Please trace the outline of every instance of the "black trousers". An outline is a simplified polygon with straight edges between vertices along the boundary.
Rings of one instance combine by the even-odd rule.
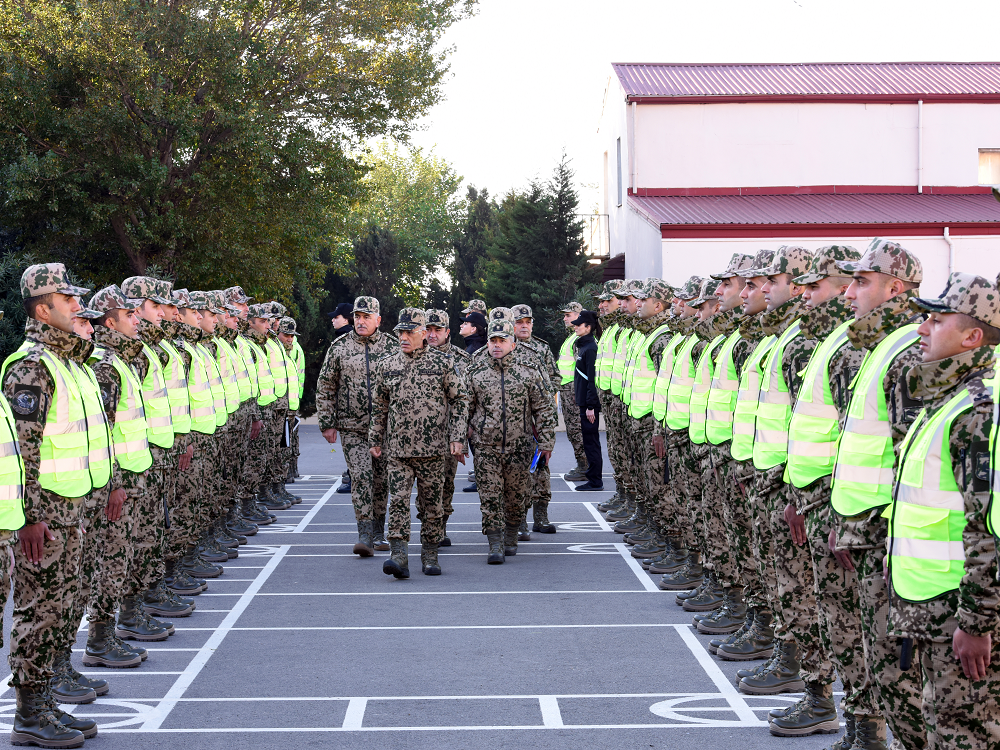
[[[600,411],[597,412],[593,424],[589,421],[586,415],[587,407],[581,405],[580,410],[581,425],[583,440],[583,445],[589,466],[586,475],[590,483],[594,485],[603,485],[602,475],[603,471],[603,460],[600,439],[599,425],[600,421]]]

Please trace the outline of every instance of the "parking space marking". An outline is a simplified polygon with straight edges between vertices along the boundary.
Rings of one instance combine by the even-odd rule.
[[[647,592],[662,593],[658,586],[650,577],[636,558],[632,557],[631,553],[626,544],[618,542],[615,546],[625,561],[644,587]]]
[[[589,502],[583,502],[582,505],[587,509],[598,524],[599,528],[603,531],[608,532],[612,532],[613,530],[606,520],[596,508],[596,504]]]

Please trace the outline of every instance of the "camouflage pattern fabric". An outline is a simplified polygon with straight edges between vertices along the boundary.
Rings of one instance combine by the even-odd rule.
[[[774,276],[786,273],[790,274],[793,278],[803,275],[808,271],[812,263],[813,255],[811,251],[799,246],[781,246],[774,255],[769,265],[763,268],[755,269],[756,275],[765,276]]]
[[[155,583],[162,556],[157,554],[162,547],[162,537],[164,526],[163,495],[164,489],[164,470],[151,467],[145,472],[141,483],[133,483],[126,481],[125,487],[129,502],[132,506],[133,527],[130,541],[132,558],[128,570],[129,575],[126,585],[126,595],[138,595]]]
[[[474,462],[481,508],[483,535],[492,530],[502,530],[505,526],[518,526],[525,518],[531,483],[529,467],[533,451],[523,444],[502,453],[491,446],[475,447]]]
[[[647,510],[652,516],[658,528],[664,535],[674,537],[680,535],[683,524],[679,520],[681,509],[676,496],[671,491],[670,484],[664,479],[666,458],[657,458],[653,442],[654,417],[650,414],[639,420],[631,420],[636,437],[636,444],[641,451],[639,476],[643,481],[641,494]]]
[[[118,520],[111,523],[105,516],[103,506],[92,517],[93,524],[87,530],[87,545],[93,545],[95,554],[94,563],[97,568],[97,575],[87,600],[89,621],[104,621],[113,620],[121,600],[125,593],[132,555],[133,514],[134,502],[130,496],[124,504]],[[135,475],[141,481],[142,475]]]
[[[723,586],[741,585],[736,560],[727,543],[726,510],[729,503],[729,488],[726,483],[724,470],[731,462],[728,448],[728,444],[719,446],[708,444],[706,456],[702,463],[701,478],[702,523],[705,530],[706,544],[705,568],[713,572],[718,583]]]
[[[915,298],[910,301],[911,307],[919,311],[966,314],[990,326],[1000,327],[1000,293],[992,283],[983,277],[968,273],[952,272],[949,277],[945,290],[938,298]]]
[[[277,432],[274,428],[275,418],[275,401],[265,406],[259,406],[260,417],[263,424],[258,437],[248,458],[250,475],[257,481],[252,487],[253,493],[262,485],[271,482],[270,473],[271,457],[275,454],[276,450],[275,440]]]
[[[0,533],[0,588],[0,603],[6,608],[8,595],[11,590],[12,580],[14,569],[14,559],[13,548],[18,542],[16,532],[3,529]],[[2,624],[2,614],[0,614],[0,647],[3,647]]]
[[[316,400],[319,424],[321,431],[332,427],[338,430],[358,432],[367,431],[371,417],[370,398],[378,361],[398,348],[398,340],[378,330],[371,337],[362,337],[353,331],[337,339],[328,350],[318,379]]]
[[[388,467],[388,487],[390,497],[388,511],[388,539],[400,539],[409,542],[411,521],[410,496],[415,481],[417,486],[416,506],[421,523],[421,543],[437,545],[443,536],[446,517],[443,499],[446,456],[402,457],[391,456],[387,459]]]
[[[288,445],[286,445],[285,434],[286,425],[289,413],[287,395],[279,398],[271,404],[272,410],[272,420],[269,424],[265,422],[265,428],[271,431],[269,442],[271,449],[267,464],[267,481],[274,483],[283,483],[287,476],[287,469],[290,458]]]
[[[583,436],[579,408],[575,400],[575,391],[572,381],[559,389],[559,401],[568,440],[571,444],[577,465],[582,466],[586,465],[587,461],[583,445]]]
[[[837,263],[837,268],[848,275],[858,272],[875,272],[887,274],[905,281],[919,284],[923,279],[921,261],[913,255],[898,243],[880,238],[874,238],[859,261],[846,261]]]
[[[370,446],[368,434],[361,432],[346,431],[339,433],[351,479],[351,494],[356,520],[372,520],[377,516],[381,517],[386,515],[388,492],[387,459],[385,455],[377,459],[372,457],[369,451]]]
[[[68,648],[75,640],[76,632],[91,600],[100,596],[99,592],[102,556],[103,552],[99,547],[100,542],[97,531],[103,518],[110,493],[110,485],[90,493],[92,502],[86,505],[82,522],[83,546],[81,557],[81,580],[78,595],[73,601],[65,617],[66,627],[64,635],[64,642]]]
[[[814,253],[808,270],[801,275],[793,278],[793,283],[802,286],[817,282],[831,276],[844,276],[844,272],[837,268],[837,262],[854,261],[861,259],[860,253],[853,247],[846,245],[832,245],[819,248]]]
[[[218,452],[218,443],[214,436],[192,431],[189,438],[195,450],[188,470],[179,473],[177,495],[174,512],[171,518],[170,538],[169,545],[173,554],[181,554],[197,542],[205,528],[208,504],[212,500],[215,482],[214,478],[221,462]],[[250,451],[252,455],[259,452],[251,446]]]
[[[90,289],[78,287],[69,284],[66,278],[66,269],[63,263],[32,264],[23,272],[20,283],[21,294],[24,299],[51,293],[59,293],[71,296],[83,296],[90,292]]]
[[[757,583],[756,567],[752,560],[751,543],[751,519],[748,506],[748,497],[752,489],[753,475],[753,463],[737,461],[731,458],[728,444],[719,447],[719,462],[717,468],[717,481],[722,492],[722,517],[724,532],[722,542],[727,550],[724,556],[717,547],[714,554],[718,556],[722,568],[716,571],[721,583],[731,582],[735,585],[744,586],[744,598],[755,591],[753,584]]]

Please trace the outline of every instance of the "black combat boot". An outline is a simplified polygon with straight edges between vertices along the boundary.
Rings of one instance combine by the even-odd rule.
[[[113,637],[114,623],[110,621],[96,621],[90,622],[86,647],[82,662],[85,666],[94,667],[127,668],[139,667],[142,660],[140,656],[126,649],[119,648],[119,641]]]
[[[283,482],[275,482],[272,488],[273,493],[293,504],[291,505],[302,503],[302,498],[289,492]]]
[[[150,614],[172,617],[189,617],[196,607],[192,600],[178,598],[176,594],[167,587],[162,579],[143,593],[142,601],[145,611]]]
[[[853,746],[854,750],[887,750],[886,740],[886,727],[884,718],[871,716],[856,717],[855,728],[855,737]]]
[[[103,679],[95,679],[87,677],[80,673],[73,665],[71,659],[71,648],[67,647],[64,652],[64,659],[62,663],[62,669],[66,671],[72,680],[84,688],[90,688],[94,690],[97,696],[106,695],[109,691],[109,685],[107,681]]]
[[[740,640],[731,644],[724,644],[718,648],[717,655],[724,660],[745,661],[769,658],[773,652],[774,638],[774,633],[771,625],[773,617],[769,610],[761,609],[756,614],[753,626],[749,630]]]
[[[557,532],[556,527],[550,523],[547,514],[548,502],[538,501],[533,504],[533,518],[532,531],[540,533],[553,534]]]
[[[383,562],[383,572],[388,575],[391,575],[398,579],[404,579],[409,578],[408,561],[408,543],[403,540],[394,539],[389,541],[391,552],[390,557]]]
[[[84,745],[85,738],[82,732],[65,726],[47,705],[45,689],[33,689],[25,687],[15,687],[17,706],[11,732],[11,744],[16,746],[35,745],[45,748],[74,748]]]
[[[262,512],[257,508],[254,498],[246,498],[241,503],[241,517],[249,524],[256,526],[267,525],[273,522],[268,514]]]
[[[224,568],[218,565],[214,565],[200,557],[198,551],[198,547],[190,547],[177,564],[177,570],[186,572],[193,577],[197,579],[214,578],[218,577],[224,572]]]
[[[688,590],[698,587],[704,580],[704,571],[700,559],[700,553],[691,553],[686,565],[677,571],[663,575],[658,585],[661,590]]]
[[[290,502],[279,496],[275,495],[270,484],[264,484],[258,489],[257,493],[258,501],[269,511],[276,511],[285,510],[292,506]]]
[[[374,555],[373,540],[373,521],[369,520],[362,520],[357,522],[359,537],[358,541],[353,548],[353,553],[363,557],[369,557]]]
[[[374,551],[390,551],[390,546],[385,537],[385,527],[386,515],[376,515],[373,522],[373,540],[372,542]]]
[[[150,641],[166,641],[170,634],[168,628],[164,628],[149,620],[135,596],[127,596],[122,599],[119,609],[117,626],[114,633],[119,637],[127,640]]]
[[[190,575],[187,571],[178,567],[178,560],[167,560],[165,563],[166,575],[164,580],[168,588],[172,591],[182,596],[197,596],[207,588],[207,583]]]
[[[637,532],[646,525],[648,520],[646,514],[644,503],[636,502],[634,508],[632,515],[626,519],[617,521],[613,527],[613,531],[622,534],[628,534],[632,532]],[[611,519],[609,514],[609,521]]]
[[[486,530],[489,547],[487,562],[492,565],[505,563],[504,531],[498,529]]]
[[[740,679],[739,688],[741,692],[753,695],[769,695],[787,692],[798,692],[806,687],[800,673],[800,665],[797,658],[797,644],[793,641],[781,641],[775,644],[777,658],[772,659],[768,669],[757,675]]]
[[[343,473],[341,483],[335,492],[338,494],[351,494],[351,479],[349,470]]]
[[[575,482],[589,481],[585,473],[589,470],[589,464],[584,458],[581,462],[578,458],[576,467],[572,470],[564,475],[564,480]]]
[[[207,530],[200,539],[195,551],[198,556],[209,562],[215,563],[228,561],[229,557],[228,552],[219,547]]]
[[[80,719],[67,712],[63,711],[59,708],[59,701],[50,691],[45,692],[45,702],[47,707],[61,724],[70,729],[74,729],[81,732],[85,739],[91,739],[97,736],[98,730],[96,722],[92,719]]]
[[[696,627],[701,632],[707,634],[727,634],[732,633],[740,629],[746,621],[747,606],[742,596],[743,587],[736,586],[723,588],[723,605],[712,614],[698,621]]]
[[[731,644],[743,638],[752,627],[755,621],[756,613],[754,609],[747,607],[746,614],[743,624],[735,631],[722,638],[712,639],[707,648],[710,653],[716,654],[719,647],[725,644]]]
[[[714,612],[723,606],[724,596],[722,588],[715,579],[714,574],[710,572],[705,578],[706,584],[697,595],[688,597],[681,600],[683,609],[690,612]]]
[[[449,516],[445,515],[443,519],[442,528],[442,537],[439,543],[439,547],[449,547],[453,544],[450,539],[447,535],[447,523]]]
[[[50,690],[61,703],[84,704],[91,703],[97,699],[97,691],[92,687],[82,685],[74,679],[73,674],[76,670],[71,671],[67,654],[63,652],[57,652],[53,660],[53,676],[50,681],[49,686]],[[104,692],[107,693],[107,683],[103,682]]]
[[[518,526],[507,525],[504,532],[504,552],[505,556],[516,556],[518,542],[521,537]]]
[[[232,504],[228,510],[225,519],[225,524],[228,531],[237,538],[256,535],[258,528],[255,524],[243,519],[238,511],[238,504]],[[240,544],[246,544],[245,538]]]
[[[427,542],[422,539],[421,544],[421,555],[422,571],[424,575],[433,576],[441,575],[442,570],[438,560],[438,545]]]
[[[779,718],[772,718],[769,725],[770,733],[776,736],[805,736],[818,733],[830,733],[839,732],[840,724],[837,709],[832,699],[832,685],[815,683],[805,684],[806,697],[796,705],[794,710]],[[858,726],[855,731],[860,734]],[[854,745],[857,747],[857,737]]]
[[[667,574],[675,572],[685,567],[691,559],[691,553],[685,546],[676,546],[671,553],[663,555],[660,560],[650,565],[649,572],[655,574]]]
[[[604,502],[600,503],[596,506],[599,512],[608,513],[620,507],[624,502],[617,490],[610,499]]]
[[[627,492],[621,492],[621,496],[624,501],[617,509],[609,511],[606,515],[606,520],[616,522],[628,520],[632,516],[636,509],[635,499],[634,496]]]
[[[516,537],[517,541],[530,541],[530,534],[527,525],[526,516],[521,522],[517,530],[517,535]]]
[[[845,711],[844,715],[845,725],[845,734],[836,741],[826,750],[851,750],[855,747],[856,737],[856,718],[854,714]],[[792,710],[793,706],[790,706],[786,709],[776,709],[769,712],[769,719],[779,718]],[[865,750],[874,750],[878,746],[864,745],[857,746]],[[887,750],[884,741],[878,750]]]

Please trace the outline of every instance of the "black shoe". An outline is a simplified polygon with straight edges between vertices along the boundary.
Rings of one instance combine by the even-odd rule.
[[[349,475],[341,484],[336,490],[336,494],[351,494],[351,483]]]
[[[13,719],[10,738],[12,746],[33,745],[46,748],[74,748],[84,745],[85,738],[82,732],[65,726],[47,705],[46,691],[40,689],[16,688],[17,709]]]
[[[575,491],[604,491],[604,487],[603,483],[598,485],[589,481],[584,484],[580,485],[576,487]]]
[[[464,486],[462,489],[463,492],[470,492],[468,493],[478,492],[478,487],[476,483],[471,483],[471,484]]]

